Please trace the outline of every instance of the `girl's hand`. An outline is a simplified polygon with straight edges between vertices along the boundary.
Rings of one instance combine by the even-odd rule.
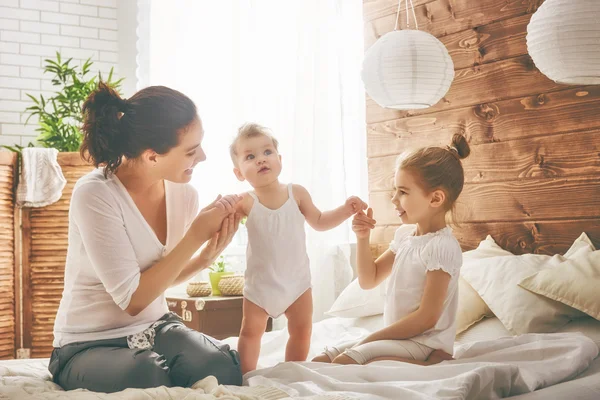
[[[373,212],[372,208],[368,208],[366,214],[360,209],[355,215],[352,222],[352,229],[355,233],[357,237],[362,239],[370,237],[370,232],[375,226],[376,222],[373,218]]]
[[[209,267],[229,244],[237,231],[241,220],[242,215],[235,213],[237,214],[231,214],[225,218],[222,222],[220,231],[215,233],[201,252],[199,256],[203,269]]]
[[[346,201],[344,206],[351,216],[352,215],[368,208],[368,205],[358,197],[356,196],[350,196]]]

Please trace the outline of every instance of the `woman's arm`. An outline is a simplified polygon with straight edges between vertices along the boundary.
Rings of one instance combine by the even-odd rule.
[[[130,315],[137,315],[168,288],[175,280],[201,245],[207,241],[220,227],[223,220],[234,209],[228,201],[226,205],[220,202],[217,207],[199,214],[182,240],[171,252],[153,265],[141,272],[137,257],[124,224],[119,205],[105,185],[86,184],[75,190],[73,194],[70,211],[86,252],[99,279],[116,304]],[[237,196],[229,200],[236,202]]]
[[[347,199],[345,204],[333,210],[322,212],[315,206],[310,195],[306,189],[299,185],[293,185],[293,192],[301,212],[305,216],[306,220],[311,227],[318,231],[325,231],[336,227],[344,221],[360,210],[367,209],[367,204],[357,197],[353,196]]]
[[[420,305],[418,309],[396,322],[387,327],[373,333],[358,344],[362,344],[380,340],[397,340],[408,339],[419,335],[435,326],[441,315],[449,284],[451,277],[448,273],[442,270],[427,271],[425,286]]]
[[[240,214],[236,213],[235,215],[230,215],[224,219],[219,232],[216,232],[206,245],[200,254],[189,261],[183,270],[176,279],[172,285],[173,286],[183,283],[195,276],[200,271],[209,267],[230,243],[238,229],[241,218]]]
[[[124,311],[133,316],[137,315],[142,311],[167,289],[173,285],[177,278],[187,265],[191,258],[205,240],[200,240],[192,235],[186,234],[173,250],[159,261],[141,273],[139,279],[139,283],[128,304]]]
[[[200,213],[182,239],[172,251],[155,264],[141,273],[138,286],[132,296],[129,304],[125,311],[134,317],[143,310],[167,289],[171,287],[186,267],[194,254],[207,240],[218,231],[224,219],[229,216],[234,207],[218,203],[219,206]]]

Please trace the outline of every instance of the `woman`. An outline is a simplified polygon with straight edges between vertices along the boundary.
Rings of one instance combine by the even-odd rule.
[[[232,207],[241,199],[237,196],[220,197],[198,213],[198,195],[188,183],[194,167],[206,158],[201,146],[204,133],[194,103],[180,92],[161,86],[145,88],[126,101],[104,83],[100,84],[83,105],[84,119],[81,154],[99,167],[79,180],[74,188],[69,212],[69,243],[65,273],[65,287],[54,326],[54,348],[49,367],[55,382],[67,390],[79,388],[103,392],[114,392],[129,388],[146,388],[164,385],[188,387],[208,375],[215,375],[221,384],[242,384],[238,353],[210,337],[185,327],[176,315],[168,312],[164,293],[167,288],[187,280],[210,265],[231,240],[240,222]],[[199,255],[193,255],[206,243]]]

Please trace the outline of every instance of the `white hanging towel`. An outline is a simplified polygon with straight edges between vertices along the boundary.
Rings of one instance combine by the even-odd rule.
[[[62,191],[66,184],[66,180],[59,165],[57,160],[58,150],[51,148],[37,148],[31,147],[22,149],[20,179],[17,187],[16,202],[18,207],[43,207],[54,203],[58,201],[62,195]]]

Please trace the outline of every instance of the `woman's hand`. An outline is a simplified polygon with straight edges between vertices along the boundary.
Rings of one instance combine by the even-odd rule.
[[[191,225],[189,231],[198,241],[206,241],[210,239],[221,229],[224,219],[230,215],[234,215],[236,206],[242,199],[242,197],[238,195],[230,195],[223,197],[219,195],[215,201],[214,201],[206,207],[202,209]]]
[[[213,208],[217,208],[226,211],[230,213],[234,213],[236,209],[237,204],[242,200],[242,196],[238,195],[227,195],[223,197],[219,194],[215,200],[210,204],[202,209],[201,211],[207,211]]]
[[[352,229],[355,233],[357,237],[362,239],[370,237],[370,232],[375,226],[376,222],[373,218],[373,212],[372,208],[368,208],[366,214],[360,209],[355,215],[352,222]]]
[[[235,214],[231,214],[223,220],[220,231],[216,232],[208,242],[200,254],[199,257],[203,269],[209,267],[229,244],[237,231],[241,220],[241,215],[237,213]]]

